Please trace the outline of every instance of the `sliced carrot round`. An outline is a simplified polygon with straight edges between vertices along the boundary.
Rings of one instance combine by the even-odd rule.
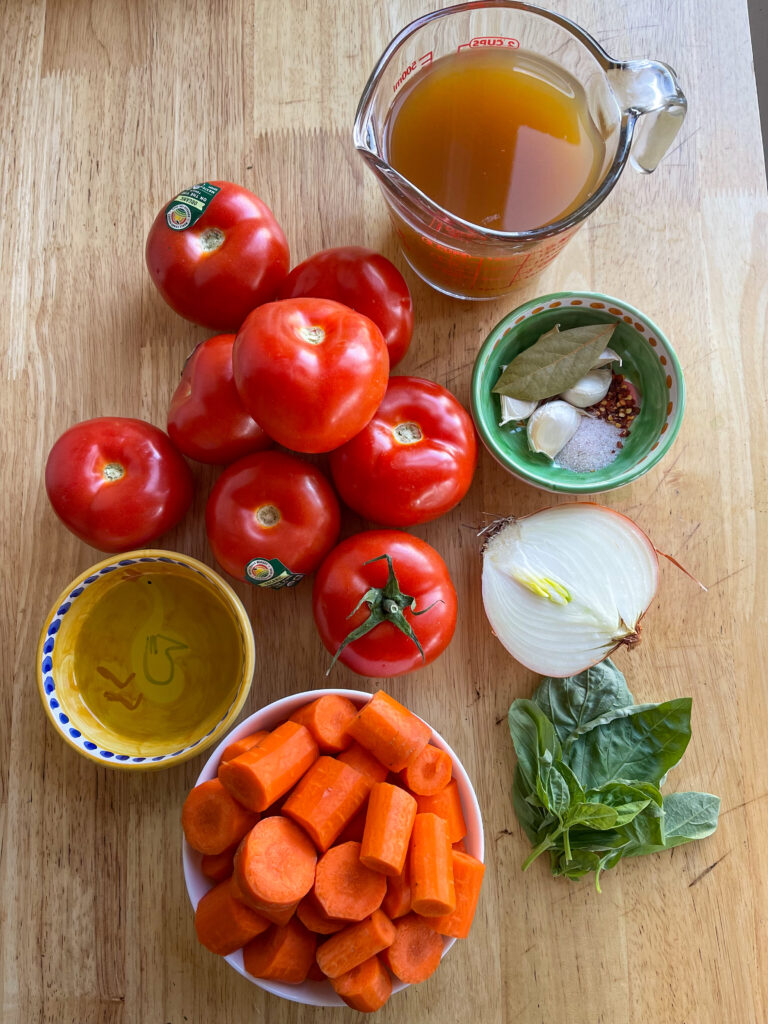
[[[333,757],[322,755],[306,772],[283,805],[282,813],[293,819],[304,828],[320,851],[326,851],[365,802],[369,791],[367,780],[357,770]]]
[[[319,905],[312,894],[310,893],[299,903],[296,913],[300,921],[312,932],[322,935],[329,935],[337,932],[348,926],[349,922],[344,920],[329,918]]]
[[[236,845],[218,854],[203,855],[201,862],[201,870],[204,875],[211,880],[216,882],[220,882],[231,877],[234,869],[234,856],[236,849]]]
[[[430,727],[410,711],[383,691],[377,691],[370,700],[357,714],[348,727],[349,735],[367,749],[383,764],[392,771],[399,771],[406,767],[427,744],[432,735]]]
[[[451,780],[452,772],[452,762],[448,753],[432,745],[428,744],[401,773],[403,781],[414,794],[425,796],[430,796],[445,788]]]
[[[199,901],[195,915],[195,926],[198,939],[208,949],[215,954],[226,956],[238,949],[269,927],[269,922],[255,911],[246,906],[234,897],[230,879],[220,883],[206,893]]]
[[[296,824],[285,818],[274,816],[262,819],[248,834],[239,847],[235,857],[235,877],[243,893],[257,904],[286,908],[302,899],[311,888],[314,880],[316,860],[316,852],[310,839]]]
[[[351,925],[327,939],[317,950],[317,963],[328,977],[335,978],[351,970],[390,945],[395,938],[395,927],[382,911],[376,910],[371,916],[360,922]]]
[[[347,698],[338,694],[327,694],[301,708],[291,716],[291,720],[306,726],[312,734],[322,753],[337,753],[347,748],[353,740],[347,733],[348,726],[357,713],[357,707]]]
[[[385,1004],[392,992],[392,983],[390,975],[377,956],[372,957],[331,981],[332,987],[348,1006],[361,1012],[375,1012]]]
[[[284,926],[275,926],[263,935],[259,936],[243,948],[243,960],[246,971],[254,977],[281,981],[293,984],[300,984],[305,981],[315,958],[316,937],[294,918]]]
[[[412,913],[400,918],[395,923],[396,932],[392,944],[382,952],[382,958],[394,975],[400,980],[408,984],[418,983],[427,979],[438,967],[442,956],[444,945],[442,937],[432,929],[425,919]]]
[[[417,808],[416,799],[404,789],[385,782],[373,786],[369,798],[364,833],[361,846],[361,861],[368,867],[389,876],[396,876],[402,874]]]
[[[188,844],[202,854],[219,854],[237,843],[258,820],[258,815],[248,810],[232,797],[217,779],[211,779],[193,788],[187,796],[182,809],[182,825]]]
[[[360,921],[372,914],[380,905],[386,893],[387,881],[385,876],[366,867],[360,860],[361,843],[348,842],[329,849],[317,863],[314,892],[318,904],[329,917],[349,921]]]

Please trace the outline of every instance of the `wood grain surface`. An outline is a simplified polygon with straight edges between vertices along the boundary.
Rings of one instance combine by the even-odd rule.
[[[1,167],[2,507],[4,566],[0,707],[0,1007],[6,1024],[238,1024],[352,1020],[352,1011],[305,1008],[267,996],[197,944],[181,871],[179,808],[205,757],[158,775],[127,774],[87,763],[57,737],[40,708],[34,664],[38,631],[56,593],[100,556],[61,527],[45,499],[42,466],[55,437],[76,420],[103,414],[138,416],[162,425],[184,358],[207,333],[177,318],[153,290],[144,265],[144,239],[156,211],[182,187],[213,177],[241,182],[268,202],[285,229],[295,262],[324,246],[353,243],[379,248],[402,266],[376,185],[352,147],[351,128],[359,94],[380,51],[398,28],[436,3],[407,0],[342,2],[247,0],[8,0],[0,6]],[[480,602],[477,525],[485,513],[528,513],[549,499],[508,476],[483,452],[471,493],[454,513],[413,531],[443,552],[460,593],[460,625],[449,651],[430,667],[387,684],[389,691],[435,725],[456,749],[475,784],[484,816],[488,872],[475,927],[428,982],[397,996],[379,1015],[380,1021],[503,1024],[763,1024],[768,1018],[768,688],[766,681],[768,462],[766,408],[768,283],[768,210],[745,0],[559,0],[558,6],[619,57],[655,57],[677,68],[691,106],[676,148],[652,177],[626,172],[617,188],[545,275],[510,299],[475,305],[441,298],[406,271],[417,315],[414,342],[399,371],[433,377],[467,402],[472,359],[490,328],[519,301],[551,290],[592,288],[626,299],[659,323],[681,356],[690,397],[681,435],[662,463],[636,484],[604,496],[710,586],[706,595],[668,564],[639,649],[616,657],[639,701],[693,695],[693,740],[669,786],[721,794],[722,819],[715,837],[671,852],[622,864],[595,887],[552,879],[543,858],[524,876],[519,869],[527,847],[510,805],[513,752],[504,716],[512,699],[530,694],[536,679],[510,659],[491,635]],[[252,618],[260,659],[245,714],[284,693],[324,684],[325,657],[310,616],[311,585],[273,593],[237,585]],[[195,509],[161,544],[212,563],[201,515],[216,472],[198,466]],[[334,685],[376,689],[340,666]],[[347,514],[345,534],[364,524]]]

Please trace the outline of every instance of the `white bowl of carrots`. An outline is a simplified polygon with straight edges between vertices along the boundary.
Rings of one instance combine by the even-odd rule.
[[[467,935],[478,900],[483,873],[484,837],[479,805],[466,771],[448,744],[422,720],[384,693],[322,688],[295,694],[271,703],[240,723],[214,750],[186,801],[182,812],[184,873],[199,940],[254,984],[278,996],[304,1004],[374,1011],[396,992],[431,975],[457,938]],[[371,952],[362,963],[360,950]]]

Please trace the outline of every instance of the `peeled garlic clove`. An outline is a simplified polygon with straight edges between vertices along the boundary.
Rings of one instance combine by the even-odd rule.
[[[529,401],[519,400],[506,395],[501,395],[501,420],[498,426],[502,426],[511,421],[520,421],[527,420],[538,406],[538,401]]]
[[[533,451],[542,453],[553,459],[571,439],[578,429],[583,414],[566,401],[555,400],[540,406],[530,417],[527,424],[527,435],[529,444]]]
[[[621,368],[622,363],[622,359],[615,351],[609,348],[606,348],[592,368],[593,370],[602,367],[609,366],[616,361]]]
[[[606,395],[610,387],[612,372],[609,366],[591,371],[570,388],[561,394],[560,398],[578,408],[586,408],[600,402]]]

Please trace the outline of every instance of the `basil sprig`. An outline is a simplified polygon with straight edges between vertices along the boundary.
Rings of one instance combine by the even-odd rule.
[[[518,760],[514,775],[513,804],[517,817],[533,848],[523,865],[524,870],[543,852],[549,852],[552,875],[578,879],[593,871],[599,892],[601,871],[615,867],[621,858],[657,852],[712,834],[717,827],[720,799],[708,793],[677,793],[662,797],[660,790],[670,769],[681,760],[690,739],[691,698],[683,698],[656,704],[635,704],[622,674],[609,659],[577,675],[564,679],[544,679],[530,700],[518,699],[510,706],[508,721]]]

